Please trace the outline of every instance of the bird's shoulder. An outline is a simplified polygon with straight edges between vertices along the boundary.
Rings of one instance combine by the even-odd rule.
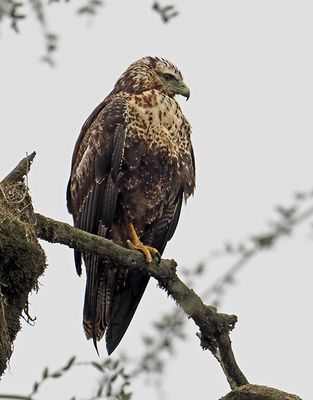
[[[105,150],[109,142],[109,139],[113,136],[117,126],[127,126],[126,100],[121,95],[109,95],[98,105],[88,117],[83,125],[74,150],[72,163],[72,167],[75,171],[84,159],[91,161],[95,153],[102,154]]]

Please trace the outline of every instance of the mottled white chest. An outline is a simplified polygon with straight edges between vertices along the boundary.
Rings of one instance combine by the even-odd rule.
[[[152,90],[136,96],[130,96],[127,100],[127,110],[129,121],[129,135],[137,137],[145,141],[152,152],[167,151],[170,158],[178,160],[181,155],[185,153],[189,150],[190,142],[190,126],[183,114],[178,104],[175,99],[165,95],[155,90]]]

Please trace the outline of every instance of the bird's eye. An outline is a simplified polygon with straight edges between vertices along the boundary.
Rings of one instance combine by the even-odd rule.
[[[164,73],[164,78],[166,81],[170,81],[171,79],[175,79],[173,75],[166,73],[165,75]]]

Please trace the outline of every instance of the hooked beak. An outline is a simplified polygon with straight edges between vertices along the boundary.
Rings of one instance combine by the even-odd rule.
[[[177,88],[177,94],[179,94],[185,97],[186,97],[186,102],[189,99],[190,95],[190,91],[188,87],[184,82],[180,82],[180,84]]]
[[[183,81],[180,81],[176,87],[175,88],[175,94],[178,94],[183,96],[186,97],[186,102],[189,99],[190,95],[190,91],[188,87],[187,87]]]

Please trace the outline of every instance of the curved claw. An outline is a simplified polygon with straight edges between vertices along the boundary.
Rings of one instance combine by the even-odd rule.
[[[157,257],[159,261],[160,259],[160,255],[157,249],[153,248],[154,247],[144,245],[141,241],[137,241],[134,243],[130,240],[127,241],[127,242],[129,246],[132,250],[137,250],[143,253],[146,258],[147,262],[150,263],[154,257]]]
[[[156,248],[149,246],[145,246],[148,250],[149,251],[152,258],[152,259],[155,258],[157,259],[157,263],[159,264],[161,260],[161,256],[159,252]]]
[[[131,239],[132,240],[127,240],[127,243],[129,247],[133,250],[137,250],[141,252],[145,255],[147,262],[150,263],[154,257],[157,257],[159,263],[161,259],[161,257],[157,249],[151,246],[145,245],[141,242],[137,234],[133,225],[134,224],[129,224],[129,226],[128,226]]]
[[[157,251],[154,256],[156,259],[156,261],[159,265],[161,261],[161,256],[158,250]]]

